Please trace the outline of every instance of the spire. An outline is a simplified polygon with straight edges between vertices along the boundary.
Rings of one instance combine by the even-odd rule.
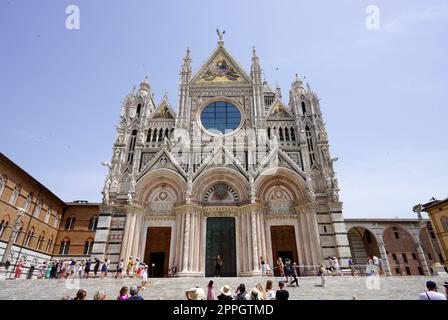
[[[262,73],[261,68],[259,63],[259,59],[256,52],[255,46],[253,46],[253,52],[251,68],[251,76],[254,82],[259,84],[263,83],[262,78]]]
[[[140,87],[139,92],[143,94],[147,94],[151,91],[151,87],[149,83],[149,80],[147,76],[145,76],[144,80],[140,83]]]
[[[168,91],[166,88],[164,91],[163,101],[164,100],[168,101]]]
[[[191,72],[191,65],[190,50],[188,46],[186,52],[186,53],[183,59],[182,70],[182,72],[187,72],[185,73]]]

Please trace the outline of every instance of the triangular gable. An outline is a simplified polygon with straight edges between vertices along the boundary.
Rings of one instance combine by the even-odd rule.
[[[260,165],[257,169],[255,173],[255,179],[266,170],[273,168],[280,167],[285,167],[294,171],[304,178],[306,178],[302,170],[298,166],[287,154],[277,147],[274,147]]]
[[[222,45],[218,45],[218,46],[202,66],[192,79],[190,83],[193,84],[218,84],[222,83],[229,84],[248,84],[252,82],[250,78],[240,65]]]
[[[243,175],[247,177],[247,173],[241,163],[238,159],[234,157],[232,153],[220,143],[219,143],[212,153],[205,158],[202,165],[197,170],[194,175],[194,179],[200,175],[207,167],[211,166],[216,167],[223,166],[227,166],[231,165],[235,170],[239,172]],[[222,157],[220,160],[218,157]],[[215,160],[218,160],[216,163]]]
[[[271,105],[267,112],[268,117],[273,118],[292,118],[293,116],[289,110],[282,102],[279,98],[276,98],[272,104]]]
[[[172,155],[166,148],[162,148],[156,156],[151,160],[147,164],[139,174],[136,181],[138,181],[145,175],[149,172],[161,168],[168,169],[176,172],[186,179],[186,174],[185,172]]]
[[[171,106],[165,96],[162,101],[152,114],[151,113],[150,119],[159,119],[174,120],[175,118],[175,113]]]

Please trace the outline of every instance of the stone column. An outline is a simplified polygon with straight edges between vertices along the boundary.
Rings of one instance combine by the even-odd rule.
[[[128,213],[126,217],[125,228],[123,234],[122,243],[121,245],[120,260],[123,259],[125,264],[127,263],[129,257],[127,251],[127,249],[129,241],[130,233],[131,217]]]
[[[382,265],[384,272],[385,275],[390,276],[392,275],[386,249],[385,248],[384,243],[381,239],[381,241],[378,241],[378,245],[380,254],[382,261]]]
[[[333,228],[335,234],[334,237],[336,248],[337,254],[339,258],[341,267],[348,268],[348,260],[350,256],[351,258],[351,253],[347,235],[347,232],[343,216],[342,215],[342,202],[333,202],[329,204],[330,217],[332,222]]]
[[[183,240],[183,258],[182,269],[181,273],[185,273],[189,271],[188,268],[189,250],[190,230],[190,213],[186,213],[185,218],[184,232],[183,235],[184,236]]]
[[[142,261],[142,257],[138,256],[139,252],[140,242],[140,237],[142,226],[142,221],[143,214],[139,210],[135,212],[134,231],[133,235],[132,251],[132,255],[134,259],[139,258],[140,262]]]
[[[252,234],[252,238],[253,256],[252,254],[253,259],[252,264],[253,272],[258,272],[260,271],[258,265],[258,239],[257,235],[256,218],[256,212],[252,211],[251,214],[251,222]]]

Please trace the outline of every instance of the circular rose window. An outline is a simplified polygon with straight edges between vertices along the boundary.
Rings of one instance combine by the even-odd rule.
[[[227,102],[214,102],[207,105],[203,110],[201,114],[201,122],[203,127],[208,131],[214,134],[226,134],[230,133],[234,131],[240,126],[241,120],[241,115],[240,111],[236,106],[231,103]]]

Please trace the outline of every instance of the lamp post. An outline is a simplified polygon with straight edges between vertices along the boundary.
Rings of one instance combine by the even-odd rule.
[[[15,222],[8,242],[4,252],[3,255],[2,259],[0,263],[0,280],[4,280],[6,279],[7,265],[9,266],[9,262],[8,260],[10,255],[14,240],[15,237],[19,231],[19,227],[22,220],[23,215],[25,214],[25,210],[21,208],[17,208],[17,213]]]

